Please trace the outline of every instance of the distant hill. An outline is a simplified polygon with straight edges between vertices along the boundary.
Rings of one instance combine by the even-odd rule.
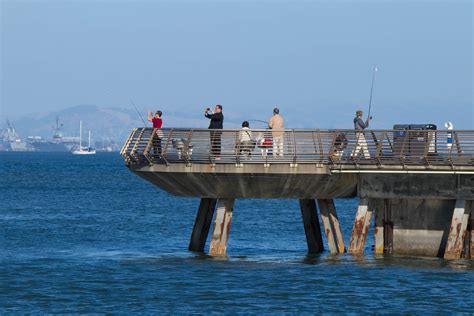
[[[77,105],[58,111],[46,113],[38,113],[30,114],[17,118],[9,119],[21,137],[25,138],[28,136],[41,136],[51,140],[53,133],[53,127],[56,123],[56,117],[59,117],[59,121],[62,126],[62,132],[64,136],[78,136],[79,132],[79,121],[83,121],[84,137],[89,129],[91,130],[94,141],[105,140],[109,140],[120,143],[124,141],[133,127],[143,126],[143,123],[139,117],[137,111],[132,107],[128,108],[112,107],[101,107],[94,105]],[[207,127],[208,121],[204,119],[200,109],[196,113],[168,112],[164,111],[164,127]],[[146,122],[146,109],[139,109]],[[5,127],[5,122],[0,122],[1,127]],[[151,123],[147,122],[147,126],[151,126]]]

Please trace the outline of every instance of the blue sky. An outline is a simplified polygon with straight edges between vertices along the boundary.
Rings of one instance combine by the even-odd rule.
[[[192,1],[14,1],[2,0],[1,5],[1,116],[17,116],[32,112],[53,111],[80,104],[93,104],[103,107],[129,107],[131,98],[143,109],[161,109],[166,113],[201,117],[203,107],[221,103],[228,121],[246,119],[268,119],[275,104],[280,107],[288,127],[350,127],[354,111],[359,108],[367,109],[373,65],[378,65],[373,102],[373,128],[389,128],[396,123],[434,123],[440,125],[450,119],[458,129],[474,129],[473,90],[473,1],[214,1],[210,2]]]

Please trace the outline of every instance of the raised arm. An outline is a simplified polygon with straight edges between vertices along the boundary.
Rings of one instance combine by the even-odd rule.
[[[208,108],[207,108],[205,110],[204,116],[209,119],[213,118],[212,117],[212,114],[209,113],[210,109]]]
[[[148,112],[148,119],[146,119],[150,122],[152,122],[153,119],[152,112]]]

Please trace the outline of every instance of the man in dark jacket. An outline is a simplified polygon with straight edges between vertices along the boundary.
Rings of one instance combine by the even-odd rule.
[[[211,108],[206,108],[205,113],[206,118],[210,119],[209,129],[211,129],[210,135],[211,149],[211,153],[217,161],[220,159],[221,149],[221,138],[222,132],[215,130],[223,129],[223,125],[224,117],[222,113],[222,105],[216,105],[214,114],[210,109]]]

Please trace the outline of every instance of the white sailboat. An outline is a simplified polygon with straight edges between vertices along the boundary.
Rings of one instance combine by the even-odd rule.
[[[72,154],[79,155],[87,155],[96,154],[96,150],[92,148],[91,147],[91,134],[90,130],[88,133],[89,135],[88,142],[88,147],[82,147],[82,119],[80,122],[80,131],[79,144],[79,148],[72,151]]]

